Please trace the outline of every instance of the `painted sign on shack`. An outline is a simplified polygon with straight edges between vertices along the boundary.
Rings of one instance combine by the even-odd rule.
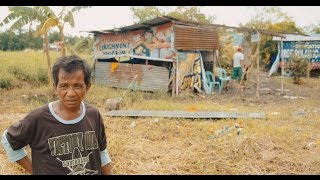
[[[309,61],[311,69],[320,69],[320,35],[316,34],[314,35],[307,36],[295,35],[286,35],[286,39],[283,39],[283,43],[281,51],[281,60],[282,58],[284,64],[291,62],[291,57],[294,53],[302,57],[307,59]],[[273,37],[273,40],[280,42],[280,38],[278,37]],[[280,68],[282,64],[283,63],[279,63]]]
[[[97,35],[94,47],[94,55],[97,57],[103,57],[105,58],[114,57],[118,55],[122,55],[131,54],[135,55],[151,57],[169,59],[171,58],[173,54],[171,41],[172,35],[172,26],[169,22],[168,24],[161,25],[153,27],[148,30],[138,30],[126,33],[117,33],[101,34]],[[128,60],[123,58],[120,60]]]
[[[293,53],[297,54],[302,57],[308,59],[308,60],[311,64],[312,69],[320,69],[320,41],[305,42],[301,42],[285,41],[287,42],[283,42],[283,48],[282,55],[282,59],[287,62],[290,61],[290,57]]]
[[[200,78],[205,77],[203,61],[213,61],[213,52],[218,49],[218,34],[216,29],[205,26],[201,26],[197,23],[184,21],[167,16],[163,17],[161,16],[141,23],[109,30],[97,31],[91,31],[94,35],[94,59],[93,78],[95,83],[108,86],[122,88],[132,88],[137,90],[152,91],[167,91],[178,94],[182,90],[196,86],[199,90],[204,89],[207,93],[206,81]]]

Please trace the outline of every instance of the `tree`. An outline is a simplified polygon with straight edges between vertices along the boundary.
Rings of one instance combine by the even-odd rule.
[[[49,43],[55,43],[53,42],[57,41],[61,39],[60,37],[60,33],[55,31],[55,32],[50,33],[48,37]]]
[[[75,13],[81,10],[82,9],[90,7],[91,6],[76,6],[71,8],[67,6],[64,6],[57,16],[54,12],[50,12],[52,13],[48,14],[48,18],[44,23],[39,32],[39,34],[43,34],[47,32],[48,32],[49,29],[56,26],[59,29],[61,41],[61,56],[65,56],[65,48],[64,31],[63,33],[64,29],[66,23],[70,24],[71,27],[74,27],[75,24],[74,19],[73,13]]]
[[[162,14],[160,10],[155,6],[150,6],[138,7],[134,6],[129,9],[133,12],[134,18],[138,19],[138,23],[146,21],[154,18],[161,15]]]
[[[24,6],[10,6],[8,11],[12,12],[0,23],[0,26],[13,22],[13,23],[10,28],[10,30],[18,30],[27,25],[29,25],[29,30],[31,29],[32,23],[41,23],[37,26],[35,35],[36,36],[40,35],[37,32],[41,29],[45,22],[46,22],[48,15],[52,14],[53,12],[49,7],[45,6],[26,7]],[[51,68],[51,62],[48,47],[48,38],[47,31],[43,32],[44,36],[45,47],[45,51],[47,56],[48,72],[48,81],[50,85],[52,81]]]
[[[187,7],[183,6],[178,6],[175,10],[168,13],[167,15],[172,17],[186,20],[200,23],[201,24],[208,24],[212,23],[215,18],[214,16],[208,16],[208,17],[204,14],[203,14],[198,6]]]
[[[212,23],[215,18],[214,16],[207,16],[203,13],[201,11],[199,7],[197,6],[188,7],[182,6],[175,7],[175,9],[174,10],[170,10],[166,12],[158,7],[154,6],[147,6],[145,7],[132,7],[129,9],[133,12],[134,18],[138,19],[139,24],[140,23],[149,20],[161,15],[165,15],[185,20],[192,21],[205,24]]]
[[[71,46],[71,51],[74,55],[75,53],[76,52],[88,52],[88,53],[93,50],[93,45],[94,41],[93,38],[89,37],[85,37],[87,38],[80,38],[77,42],[72,48]]]
[[[316,24],[318,25],[312,25],[308,28],[311,29],[311,31],[310,29],[311,33],[320,34],[320,23]]]
[[[292,61],[291,63],[293,67],[292,72],[293,72],[293,76],[294,84],[303,84],[303,80],[302,82],[301,77],[307,74],[308,68],[308,61],[307,59],[302,57],[298,54],[296,53],[292,53],[291,56]]]
[[[278,32],[281,33],[285,33],[302,34],[304,33],[302,29],[303,28],[298,27],[292,17],[288,16],[287,13],[282,12],[280,8],[275,6],[271,7],[264,7],[261,9],[256,8],[258,7],[248,7],[250,8],[254,8],[255,12],[256,11],[254,16],[247,23],[243,25],[239,25],[242,26],[255,29],[261,29]],[[270,56],[275,52],[276,42],[272,41],[272,36],[262,36],[261,38],[261,42],[260,51],[262,58],[266,64],[268,64],[270,60]]]

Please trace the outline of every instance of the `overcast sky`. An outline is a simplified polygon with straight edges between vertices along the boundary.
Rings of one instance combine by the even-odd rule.
[[[67,25],[65,28],[66,35],[80,35],[87,36],[89,33],[80,33],[80,31],[97,30],[101,30],[110,29],[114,28],[133,24],[133,15],[128,6],[92,6],[91,8],[83,10],[76,14],[75,19],[75,27],[73,28]],[[244,6],[202,6],[200,11],[208,15],[212,15],[216,17],[214,23],[219,24],[223,24],[231,26],[237,26],[241,23],[244,24],[251,18],[254,13],[253,8],[249,8]],[[301,27],[320,24],[320,6],[280,6],[281,9],[295,20],[297,25]],[[0,22],[9,14],[8,6],[0,6]],[[0,27],[0,31],[2,32],[8,27]],[[58,9],[60,7],[54,7],[54,9]],[[260,5],[259,8],[263,8]]]

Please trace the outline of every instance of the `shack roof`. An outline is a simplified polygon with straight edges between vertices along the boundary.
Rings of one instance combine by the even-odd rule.
[[[171,17],[169,16],[158,16],[156,18],[139,23],[128,26],[117,28],[106,30],[100,30],[86,31],[86,32],[98,34],[112,33],[121,32],[133,31],[141,29],[146,29],[151,27],[171,22],[173,22],[177,24],[193,26],[199,26],[200,24],[196,22],[188,21]]]
[[[287,38],[283,39],[283,41],[320,41],[320,34],[314,34],[306,36],[302,35],[284,34],[286,35],[283,35]],[[273,41],[281,41],[281,38],[277,37],[273,37]]]
[[[285,38],[284,34],[288,34],[290,33],[281,32],[277,32],[268,30],[258,29],[243,27],[237,27],[224,25],[216,24],[202,24],[197,22],[191,21],[175,18],[168,16],[157,16],[159,17],[139,23],[128,26],[117,28],[106,30],[99,30],[85,31],[85,32],[97,34],[101,34],[112,33],[122,32],[133,31],[141,29],[147,29],[153,26],[155,26],[167,23],[172,22],[176,24],[188,26],[196,26],[202,28],[212,29],[225,28],[233,29],[244,32],[251,32],[249,33],[255,32],[253,33],[258,32],[262,34],[279,37]]]

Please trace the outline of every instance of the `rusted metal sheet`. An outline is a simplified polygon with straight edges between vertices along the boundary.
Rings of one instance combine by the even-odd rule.
[[[165,67],[156,66],[140,64],[119,63],[107,62],[101,62],[97,61],[95,65],[94,78],[95,83],[97,84],[120,88],[127,88],[137,74],[137,77],[130,88],[138,90],[149,91],[167,91],[169,82],[169,70]]]
[[[240,118],[264,119],[266,118],[266,117],[265,113],[257,112],[251,113],[247,113],[225,112],[201,112],[179,111],[160,111],[138,110],[114,110],[106,113],[107,116],[112,116],[133,117],[158,117],[179,118],[183,118],[204,119],[223,119],[227,118],[231,119]]]
[[[217,49],[218,49],[218,35],[217,30],[213,29],[208,29],[196,27],[188,26],[174,25],[174,29],[175,37],[174,45],[176,50],[202,50],[211,51]]]

